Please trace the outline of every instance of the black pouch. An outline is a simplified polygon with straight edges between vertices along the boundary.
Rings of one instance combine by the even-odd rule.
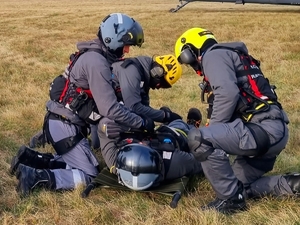
[[[92,124],[97,124],[101,117],[99,114],[95,101],[91,98],[88,98],[88,96],[85,92],[81,92],[79,95],[74,98],[73,99],[70,103],[69,106],[74,112],[78,114],[79,117],[87,122],[87,123]]]
[[[73,98],[69,105],[69,106],[72,110],[76,112],[77,111],[84,105],[88,98],[88,95],[84,92],[82,92],[77,95],[77,96]]]
[[[50,85],[49,91],[49,95],[51,100],[56,101],[58,102],[60,99],[60,97],[65,87],[67,80],[63,75],[59,75],[54,79]]]

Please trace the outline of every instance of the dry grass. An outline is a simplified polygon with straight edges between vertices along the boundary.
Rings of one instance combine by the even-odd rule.
[[[226,217],[215,212],[201,212],[199,206],[208,202],[214,197],[213,192],[207,181],[201,180],[197,185],[195,191],[183,198],[175,211],[168,206],[169,197],[159,195],[99,189],[94,190],[87,200],[80,197],[81,188],[65,193],[37,192],[29,198],[20,200],[15,191],[16,179],[7,174],[11,157],[21,144],[27,143],[31,135],[41,127],[44,113],[44,105],[48,97],[48,89],[50,81],[63,70],[70,53],[75,50],[75,43],[80,40],[86,40],[94,38],[101,19],[110,12],[123,12],[137,19],[144,27],[146,40],[142,48],[133,48],[130,55],[148,55],[173,53],[175,41],[184,30],[194,26],[201,26],[212,30],[220,41],[229,41],[240,40],[246,43],[251,53],[262,61],[263,72],[277,87],[277,92],[290,118],[290,140],[286,149],[281,155],[272,173],[276,174],[300,170],[300,121],[299,117],[300,107],[299,75],[300,45],[299,39],[300,33],[300,13],[299,7],[255,5],[240,5],[216,3],[192,3],[173,15],[167,11],[178,3],[174,0],[145,0],[141,1],[75,0],[12,0],[8,1],[0,0],[0,56],[0,128],[0,221],[4,224],[126,224],[248,224],[300,224],[299,199],[277,199],[267,198],[257,201],[249,201],[250,211]],[[170,90],[160,90],[151,93],[153,107],[167,105],[180,114],[185,115],[190,107],[199,107],[203,112],[205,108],[200,102],[198,83],[200,79],[189,69],[184,66],[184,77]],[[49,151],[52,149],[48,148],[40,151]]]

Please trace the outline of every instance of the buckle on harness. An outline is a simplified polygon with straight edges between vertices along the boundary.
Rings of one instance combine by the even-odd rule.
[[[267,101],[265,102],[267,103],[262,103],[258,105],[252,110],[245,111],[247,112],[245,113],[250,112],[251,112],[250,114],[243,116],[243,119],[247,122],[248,122],[252,119],[253,115],[258,113],[266,109],[263,108],[265,107],[269,107],[269,105],[276,104],[274,101],[269,100]]]

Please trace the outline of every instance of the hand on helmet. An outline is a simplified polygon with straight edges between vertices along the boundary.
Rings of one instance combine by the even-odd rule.
[[[169,123],[177,119],[182,119],[182,117],[176,113],[175,113],[170,110],[171,109],[165,106],[164,106],[159,109],[162,110],[163,110],[165,114],[165,116],[163,122],[165,123]]]

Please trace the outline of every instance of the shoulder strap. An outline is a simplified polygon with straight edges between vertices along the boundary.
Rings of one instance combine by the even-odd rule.
[[[146,92],[149,88],[149,85],[147,81],[145,76],[145,72],[143,67],[138,59],[134,58],[128,58],[126,59],[125,59],[123,63],[120,65],[124,68],[128,67],[130,64],[134,65],[137,69],[139,73],[141,76],[141,81],[145,82],[144,83],[144,88]]]
[[[248,76],[250,71],[251,74],[262,74],[262,73],[259,67],[260,66],[260,62],[254,58],[249,54],[246,52],[239,49],[234,48],[225,46],[215,46],[210,50],[221,49],[225,49],[236,52],[239,56],[243,64],[244,68],[244,70],[238,71],[236,74],[237,77]],[[258,67],[255,67],[251,68],[250,64],[251,64],[253,63]]]
[[[86,48],[82,49],[70,55],[70,61],[68,69],[69,71],[69,73],[78,59],[83,53],[93,51],[98,53],[102,55],[103,55],[103,51],[101,49],[91,48]]]

